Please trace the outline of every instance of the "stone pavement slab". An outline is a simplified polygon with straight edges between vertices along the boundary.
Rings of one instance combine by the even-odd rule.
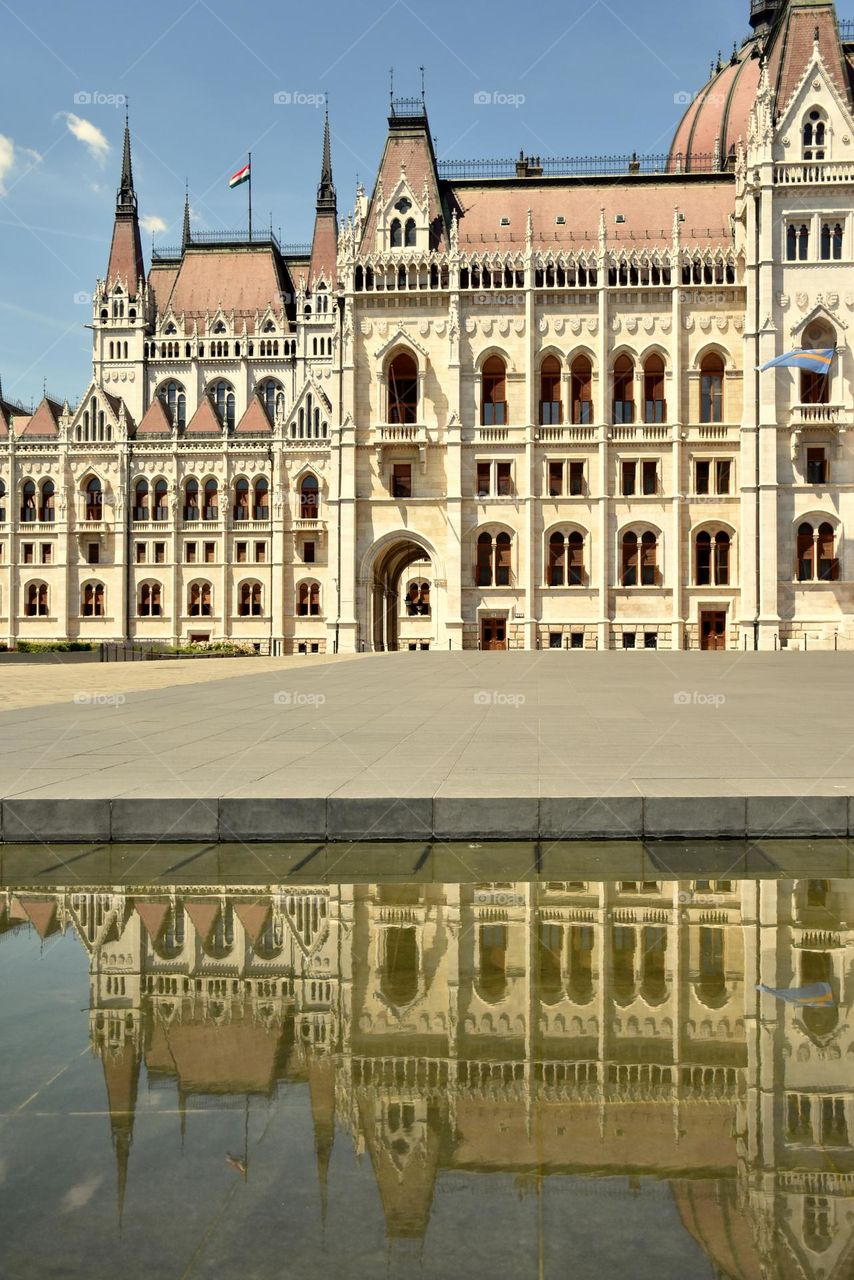
[[[584,653],[377,654],[352,659],[253,659],[187,664],[149,663],[111,667],[14,667],[0,674],[0,739],[0,835],[5,842],[323,842],[674,839],[842,839],[854,834],[854,654]]]

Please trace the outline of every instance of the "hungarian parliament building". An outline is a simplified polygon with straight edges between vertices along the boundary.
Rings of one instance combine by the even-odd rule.
[[[358,186],[352,211],[339,218],[327,120],[311,245],[283,245],[275,235],[194,231],[187,206],[180,245],[143,255],[127,128],[110,253],[92,300],[93,381],[77,406],[45,398],[32,409],[0,399],[0,642],[59,639],[177,644],[235,641],[269,653],[420,649],[749,649],[854,647],[854,357],[846,342],[854,312],[854,29],[824,0],[751,0],[748,37],[714,65],[709,83],[690,99],[667,154],[596,159],[437,161],[423,98],[392,100],[385,146],[371,194]],[[834,352],[828,374],[761,365],[799,348]]]

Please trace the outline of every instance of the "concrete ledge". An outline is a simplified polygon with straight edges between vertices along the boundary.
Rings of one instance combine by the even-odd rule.
[[[432,797],[330,796],[187,798],[140,797],[45,799],[25,796],[4,800],[0,806],[0,842],[7,844],[48,843],[294,843],[298,842],[407,843],[422,841],[498,842],[529,841],[705,841],[828,840],[854,838],[854,797],[843,795],[765,795],[606,797],[467,796],[438,794]]]

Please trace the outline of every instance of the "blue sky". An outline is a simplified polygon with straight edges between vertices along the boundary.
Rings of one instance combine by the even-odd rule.
[[[323,94],[329,92],[339,213],[350,210],[357,174],[370,190],[384,139],[391,65],[395,67],[395,93],[404,96],[420,91],[419,65],[425,64],[429,116],[441,158],[505,157],[519,153],[585,155],[666,150],[682,110],[675,95],[696,90],[707,80],[710,59],[748,34],[749,0],[684,0],[543,0],[524,6],[510,0],[436,0],[428,7],[411,0],[328,0],[308,6],[264,1],[251,7],[215,0],[150,0],[150,4],[0,0],[4,87],[0,108],[0,376],[5,394],[28,402],[43,389],[75,401],[90,378],[89,308],[74,297],[89,292],[106,266],[121,155],[122,94],[129,98],[135,176],[141,215],[162,246],[179,239],[185,177],[189,180],[195,226],[212,230],[246,225],[246,187],[229,192],[226,177],[253,153],[253,208],[256,225],[273,224],[287,242],[310,239],[320,156]],[[478,104],[476,94],[501,95],[499,103]],[[153,238],[147,230],[142,238],[147,258]]]

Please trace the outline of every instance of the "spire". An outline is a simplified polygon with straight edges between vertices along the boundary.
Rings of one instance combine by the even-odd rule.
[[[182,252],[185,252],[191,241],[190,210],[188,184],[185,191],[185,198],[183,218],[182,247]]]
[[[109,286],[117,280],[126,284],[130,296],[136,296],[139,281],[143,279],[145,274],[138,217],[137,199],[133,182],[129,121],[126,115],[121,176],[117,195],[114,227],[106,279]]]
[[[317,211],[337,210],[336,194],[332,174],[330,131],[328,106],[325,115],[322,164],[320,181],[317,193]]]
[[[133,183],[129,121],[128,115],[126,114],[124,134],[122,169],[120,185],[117,195],[117,211],[128,212],[137,212],[137,201]]]
[[[117,1207],[120,1226],[122,1221],[127,1184],[129,1158],[132,1142],[140,1062],[134,1046],[126,1042],[119,1050],[105,1048],[103,1052],[103,1067],[107,1089],[111,1131],[117,1170]]]

